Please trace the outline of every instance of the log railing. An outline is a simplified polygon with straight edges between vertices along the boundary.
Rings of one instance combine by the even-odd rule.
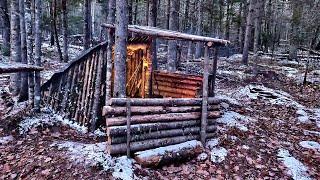
[[[133,99],[119,98],[113,98],[109,101],[110,106],[105,106],[103,110],[103,114],[106,118],[108,151],[109,154],[125,154],[128,149],[133,152],[165,146],[184,142],[192,140],[200,140],[200,134],[202,107],[202,98],[157,98],[143,99],[137,98]],[[220,117],[219,105],[220,101],[214,98],[208,98],[208,125],[206,129],[206,138],[210,138],[214,137],[215,127],[214,123],[216,118]]]
[[[66,118],[77,122],[81,125],[88,126],[90,125],[93,130],[95,128],[101,118],[103,104],[104,106],[106,70],[106,51],[107,43],[105,42],[87,50],[78,58],[69,63],[66,67],[52,76],[51,79],[44,83],[41,88],[43,100],[43,103],[47,106],[51,107],[54,111],[62,115]]]

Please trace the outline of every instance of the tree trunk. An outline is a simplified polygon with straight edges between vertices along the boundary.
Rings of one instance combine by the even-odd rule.
[[[257,4],[256,13],[255,22],[254,27],[255,25],[254,38],[254,51],[253,51],[255,56],[257,56],[257,53],[260,48],[260,42],[259,44],[261,31],[262,17],[264,13],[264,10],[265,0],[259,0]]]
[[[59,39],[58,31],[57,26],[57,3],[56,1],[58,0],[53,0],[53,20],[54,32],[55,40],[58,52],[60,62],[63,62],[63,57],[60,44]]]
[[[19,4],[19,0],[11,0],[11,28],[10,26],[11,36],[10,42],[11,46],[10,55],[10,60],[13,62],[21,62],[21,44],[20,31]],[[12,84],[11,86],[13,91],[13,95],[18,95],[20,91],[21,82],[21,78],[20,73],[18,73],[12,76]]]
[[[170,40],[168,43],[168,55],[167,66],[167,70],[171,72],[175,72],[177,68],[176,64],[177,62],[177,40]],[[180,1],[171,1],[170,10],[170,14],[169,29],[174,31],[178,31],[179,29],[179,17]]]
[[[41,37],[41,20],[42,16],[41,9],[41,0],[35,0],[35,12],[34,10],[35,16],[34,26],[35,32],[35,62],[37,66],[41,66],[41,54],[42,56],[41,47],[42,42]],[[40,72],[36,72],[35,75],[35,91],[34,96],[35,96],[34,100],[35,112],[40,112],[41,92],[41,81]]]
[[[145,22],[147,26],[149,23],[149,14],[150,4],[149,0],[145,0],[146,6],[146,16],[145,17],[146,19]]]
[[[165,28],[168,29],[170,28],[170,24],[169,26],[170,22],[170,14],[171,10],[170,12],[171,6],[171,0],[166,0],[166,14],[165,12],[166,19],[165,24]]]
[[[128,7],[127,0],[118,0],[116,3],[116,14],[115,47],[115,51],[114,72],[114,96],[117,97],[126,97],[126,67],[127,51],[127,47],[128,25],[128,15],[127,17]]]
[[[4,28],[3,29],[3,44],[2,49],[3,55],[8,56],[10,55],[10,18],[8,9],[8,5],[7,0],[1,0],[0,3],[0,13],[1,19],[3,23]]]
[[[248,11],[248,5],[247,0],[243,0],[242,3],[243,4],[242,11],[241,21],[240,36],[239,38],[240,50],[238,51],[243,52],[244,42],[245,36],[246,26],[246,22]]]
[[[106,95],[105,104],[107,105],[109,100],[112,96],[112,73],[113,64],[112,61],[112,50],[114,43],[114,39],[115,39],[113,30],[109,29],[108,28],[107,35],[108,44],[107,49],[107,60],[106,79]],[[109,0],[108,9],[108,14],[107,23],[112,24],[116,23],[115,22],[115,6],[116,0]]]
[[[34,65],[33,52],[33,45],[34,41],[33,32],[33,25],[32,23],[34,19],[32,17],[32,9],[31,0],[26,0],[25,3],[25,8],[26,6],[25,13],[26,32],[27,34],[27,60],[29,65]],[[34,81],[35,73],[33,72],[29,72],[28,78],[29,90],[29,105],[32,107],[34,107]]]
[[[91,18],[92,20],[91,13],[91,0],[84,0],[84,49],[89,49],[89,48],[91,45]]]
[[[25,19],[25,7],[24,0],[19,0],[20,17],[20,25],[21,43],[21,63],[26,64],[27,64],[27,45]],[[26,72],[22,72],[21,75],[21,87],[19,97],[19,101],[24,101],[28,99],[28,73]]]
[[[293,0],[292,2],[291,0],[293,11],[291,19],[291,31],[290,44],[289,59],[293,60],[297,60],[297,55],[298,47],[300,43],[300,27],[303,10],[303,2],[299,0]]]
[[[201,35],[202,34],[203,18],[203,14],[202,9],[203,1],[201,0],[199,0],[197,6],[197,35]],[[201,58],[202,54],[203,44],[202,42],[197,42],[196,46],[195,57],[196,59]]]
[[[53,6],[54,2],[52,1],[50,1],[50,45],[53,46],[54,46],[55,42],[54,31],[54,4]]]
[[[250,44],[252,35],[252,30],[254,19],[254,8],[257,0],[250,0],[249,11],[249,13],[247,17],[247,23],[246,28],[245,39],[243,51],[243,55],[242,60],[243,64],[248,65],[248,61],[249,49]]]
[[[156,27],[157,25],[157,6],[158,0],[150,0],[150,4],[149,2],[150,6],[151,4],[149,14],[148,26]],[[153,38],[151,48],[152,54],[151,52],[152,64],[153,65],[152,68],[153,70],[157,70],[158,69],[157,62],[157,43],[156,38]]]
[[[67,14],[67,0],[61,0],[62,17],[62,26],[63,42],[63,58],[64,62],[68,62],[68,32],[67,17],[68,19]]]

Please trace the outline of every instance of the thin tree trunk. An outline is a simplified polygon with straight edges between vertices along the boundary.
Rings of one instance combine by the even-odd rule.
[[[19,0],[11,0],[11,28],[10,26],[11,36],[10,42],[11,46],[10,55],[10,60],[13,62],[21,62],[21,44],[20,31],[19,4]],[[15,75],[11,76],[12,78],[12,83],[11,87],[13,91],[13,95],[18,95],[20,91],[21,79],[20,73],[16,73]]]
[[[113,30],[109,29],[108,30],[108,36],[107,57],[107,61],[106,80],[106,95],[105,104],[108,105],[108,102],[109,100],[112,96],[112,78],[111,80],[112,74],[112,70],[113,66],[112,61],[112,50],[114,43],[114,34]],[[115,22],[115,8],[116,0],[109,0],[108,9],[108,14],[107,23],[114,24]]]
[[[248,11],[248,5],[247,0],[243,0],[242,2],[243,4],[241,20],[240,36],[239,38],[240,44],[240,52],[243,52],[244,43],[246,28],[246,22]]]
[[[114,70],[115,68],[114,75],[114,96],[117,97],[126,97],[126,67],[127,51],[127,47],[128,25],[128,17],[127,15],[128,11],[128,7],[127,0],[117,0],[116,5],[116,14],[115,47],[115,59]]]
[[[168,54],[167,67],[168,71],[173,72],[175,72],[177,68],[176,64],[177,62],[177,40],[172,40],[168,42]],[[171,1],[170,17],[169,28],[170,30],[177,31],[179,28],[179,16],[180,2],[178,1]]]
[[[63,42],[63,58],[64,62],[68,62],[68,32],[67,17],[68,19],[67,14],[67,0],[61,0],[62,18],[62,26]]]
[[[203,14],[202,10],[203,0],[199,0],[197,6],[197,35],[201,35],[202,34],[203,18]],[[196,47],[195,58],[197,59],[201,57],[202,55],[203,43],[201,42],[197,42]]]
[[[60,44],[59,42],[59,38],[57,26],[57,4],[56,0],[53,0],[53,20],[54,32],[55,40],[58,52],[60,62],[63,62],[63,57]]]
[[[264,13],[264,10],[265,0],[259,0],[259,2],[257,4],[257,9],[255,21],[254,24],[255,22],[254,41],[254,53],[256,57],[257,55],[257,53],[260,48],[259,46],[260,46],[259,42],[260,38],[261,30],[262,17]]]
[[[42,56],[41,49],[41,42],[42,44],[41,35],[41,0],[35,0],[35,12],[34,10],[35,16],[34,28],[35,30],[35,58],[36,64],[37,66],[41,66],[41,54]],[[41,88],[40,83],[41,83],[40,72],[36,72],[35,75],[35,92],[34,94],[35,96],[34,100],[35,112],[40,112],[40,107],[41,95],[41,91],[40,93]]]
[[[249,49],[250,44],[252,35],[252,30],[254,19],[254,9],[256,2],[256,0],[250,0],[249,11],[249,13],[247,17],[246,33],[245,38],[244,46],[243,51],[243,55],[242,60],[243,64],[248,65],[248,61]]]
[[[28,64],[30,65],[34,65],[33,52],[33,45],[34,41],[33,32],[32,33],[33,29],[32,21],[33,23],[32,14],[32,9],[31,0],[26,0],[25,3],[26,10],[25,11],[26,32],[27,34],[27,56]],[[29,90],[29,105],[32,107],[34,107],[34,79],[35,75],[34,72],[29,72],[28,78]]]
[[[1,0],[0,3],[0,13],[1,19],[3,23],[3,44],[2,49],[3,55],[7,56],[10,55],[10,18],[8,9],[8,5],[7,0]]]
[[[170,12],[171,6],[171,0],[166,0],[166,15],[165,13],[166,19],[165,24],[165,28],[168,29],[170,28],[170,24],[169,26],[170,22],[170,14],[171,10]]]
[[[157,25],[157,6],[158,0],[150,0],[149,4],[151,5],[150,8],[149,15],[148,26],[156,27]],[[151,49],[152,53],[152,58],[153,70],[157,70],[158,66],[157,68],[157,43],[156,38],[153,38],[152,43]]]
[[[24,0],[19,0],[20,18],[20,25],[21,43],[21,63],[26,64],[27,64],[27,45],[25,19],[25,11]],[[23,72],[22,74],[21,72],[21,87],[19,97],[19,101],[24,101],[28,99],[28,74],[27,72]]]
[[[149,11],[150,7],[149,0],[145,0],[146,6],[146,17],[145,15],[146,19],[146,22],[145,20],[147,26],[149,23]]]
[[[52,0],[50,3],[50,27],[51,25],[50,32],[50,45],[53,46],[54,46],[55,42],[54,31],[54,3]]]
[[[91,31],[90,25],[91,27],[91,0],[84,0],[84,49],[88,49],[91,45],[91,41],[90,37],[91,33],[90,29]]]
[[[297,59],[297,55],[298,47],[300,43],[300,27],[301,19],[303,11],[303,5],[302,1],[298,0],[293,0],[295,1],[291,1],[293,10],[291,21],[291,31],[290,44],[289,59],[294,60],[296,60]]]

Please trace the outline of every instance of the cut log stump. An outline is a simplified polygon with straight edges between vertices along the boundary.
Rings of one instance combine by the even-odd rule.
[[[200,141],[194,140],[190,141],[188,141],[183,143],[167,146],[149,150],[137,152],[133,155],[135,155],[135,160],[144,167],[156,167],[165,164],[179,161],[180,160],[184,160],[195,157],[196,156],[202,152],[203,152],[203,147]]]

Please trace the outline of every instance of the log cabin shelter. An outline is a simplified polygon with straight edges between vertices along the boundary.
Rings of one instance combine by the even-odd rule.
[[[206,48],[213,48],[215,49],[220,46],[226,46],[230,42],[226,40],[208,37],[188,34],[184,33],[145,26],[129,25],[128,29],[129,35],[133,34],[134,36],[128,38],[127,51],[126,71],[127,75],[126,80],[126,93],[127,97],[136,98],[166,97],[179,98],[193,98],[201,96],[202,89],[203,77],[198,75],[185,74],[174,72],[163,71],[157,70],[157,65],[153,58],[152,50],[153,48],[153,41],[158,38],[166,40],[177,40],[198,42],[202,42]],[[211,94],[213,94],[213,81],[214,79],[213,74],[211,71],[209,78],[211,82],[210,84]],[[111,24],[103,24],[102,26],[112,31],[115,31],[115,26]],[[112,76],[112,86],[113,88],[113,78]],[[111,94],[112,94],[113,89],[112,87]]]

